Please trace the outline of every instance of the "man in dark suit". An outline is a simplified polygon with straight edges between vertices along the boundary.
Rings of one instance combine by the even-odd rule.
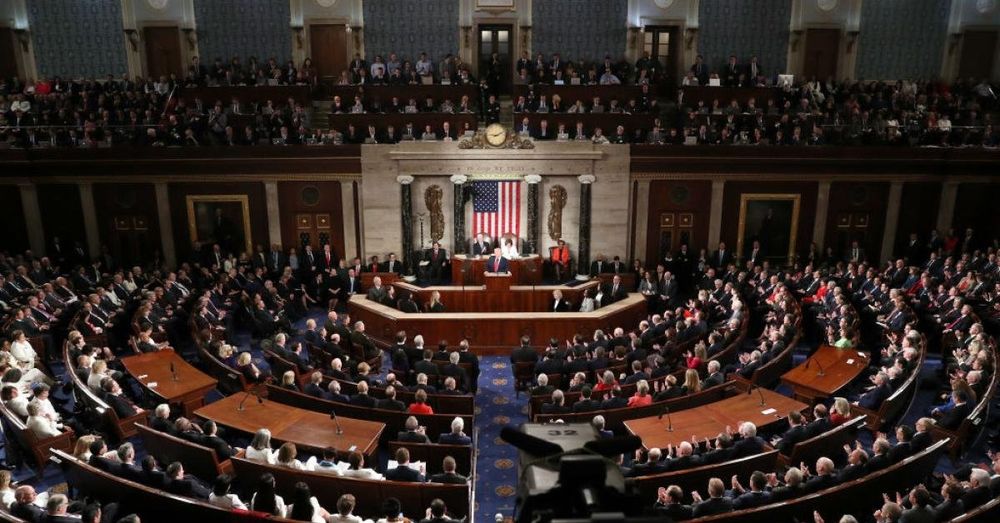
[[[972,406],[968,401],[968,397],[965,391],[959,390],[953,390],[952,395],[954,406],[940,417],[936,425],[949,430],[956,430],[972,411]]]
[[[712,515],[730,512],[733,510],[733,505],[731,500],[725,497],[725,486],[721,479],[717,478],[710,478],[708,486],[708,491],[709,499],[703,500],[696,490],[692,492],[692,497],[695,502],[693,506],[692,515],[695,519]]]
[[[758,436],[756,426],[750,422],[744,422],[739,428],[740,439],[736,440],[733,446],[733,450],[734,458],[749,456],[763,452],[766,444],[763,439]]]
[[[387,410],[402,412],[406,410],[406,405],[402,402],[396,399],[396,388],[390,385],[385,388],[384,398],[379,400],[378,399],[377,408]]]
[[[464,339],[459,343],[459,363],[469,370],[467,372],[469,380],[469,392],[475,393],[478,389],[477,383],[480,372],[478,357],[469,350],[469,344],[468,340]]]
[[[211,420],[207,420],[202,425],[202,433],[201,444],[214,450],[220,462],[229,459],[234,453],[232,448],[225,440],[218,436],[218,429],[216,423]]]
[[[183,466],[180,462],[175,461],[168,466],[166,471],[167,481],[164,489],[173,494],[203,499],[207,499],[210,491],[195,478],[185,477]]]
[[[453,351],[448,354],[448,363],[441,367],[440,371],[441,375],[454,378],[457,388],[462,391],[469,391],[469,383],[470,379],[465,370],[459,365],[460,359],[460,355],[458,351]]]
[[[530,346],[530,339],[526,336],[522,336],[521,341],[521,345],[513,350],[510,359],[511,363],[514,364],[524,362],[536,363],[538,360],[538,355],[535,349]]]
[[[767,483],[767,477],[762,471],[754,471],[750,478],[750,490],[738,495],[733,501],[733,510],[739,510],[752,508],[770,503],[771,495],[766,489]]]
[[[414,363],[413,368],[415,374],[425,374],[429,378],[437,376],[439,372],[438,367],[433,361],[434,352],[429,349],[424,349],[421,360]]]
[[[807,492],[812,493],[817,492],[836,485],[837,481],[836,471],[833,462],[829,458],[821,457],[816,461],[816,474],[808,479],[805,483],[805,488]]]
[[[558,289],[555,289],[552,294],[553,298],[550,303],[548,310],[548,312],[568,312],[570,309],[569,304],[563,297],[562,291]]]
[[[446,272],[449,258],[446,250],[441,247],[440,242],[434,242],[432,248],[426,251],[424,258],[428,263],[428,273],[432,280],[436,281],[440,281]]]
[[[37,497],[37,493],[33,487],[29,485],[21,485],[16,488],[15,493],[15,500],[10,507],[10,511],[12,515],[28,522],[35,523],[41,523],[45,517],[45,512],[34,503]]]
[[[457,474],[456,470],[457,466],[454,457],[448,456],[444,458],[442,465],[443,473],[432,475],[428,481],[433,483],[456,484],[467,484],[468,480],[469,479],[464,476]]]
[[[720,370],[720,363],[716,360],[710,360],[707,365],[709,375],[702,381],[702,390],[713,386],[720,385],[725,382],[725,376]]]
[[[381,271],[384,272],[398,274],[402,273],[403,265],[396,257],[395,253],[389,253],[387,260],[381,264]]]
[[[473,255],[478,256],[486,256],[491,252],[492,248],[489,238],[482,233],[477,233],[472,249]]]
[[[471,445],[472,441],[470,437],[464,433],[464,420],[460,417],[455,417],[451,424],[451,432],[442,434],[438,438],[438,444],[459,445]]]
[[[696,62],[690,68],[691,73],[697,78],[700,85],[704,85],[708,84],[709,75],[707,63],[705,64],[703,56],[699,54],[696,58]]]
[[[683,490],[678,485],[672,485],[668,487],[661,487],[658,489],[657,500],[654,506],[654,509],[658,515],[666,516],[671,521],[684,521],[692,518],[692,506],[683,504],[684,498]]]
[[[429,439],[424,432],[423,428],[420,427],[417,419],[413,416],[409,416],[405,421],[404,426],[405,430],[398,432],[396,439],[397,441],[407,443],[430,443]]]
[[[774,443],[782,454],[786,455],[790,455],[792,448],[798,443],[808,438],[808,431],[802,415],[799,411],[791,411],[787,416],[789,427],[780,438],[776,437]]]
[[[397,462],[397,467],[386,470],[385,477],[387,480],[408,482],[425,482],[424,475],[409,466],[410,454],[406,448],[400,448],[396,451],[395,458]]]
[[[857,404],[861,407],[873,411],[877,411],[884,400],[888,398],[892,392],[888,382],[889,378],[885,373],[879,372],[875,377],[875,387],[865,393],[858,399]]]
[[[493,248],[493,254],[488,258],[485,269],[489,273],[509,273],[509,264],[507,259],[501,255],[501,251],[500,247]]]
[[[628,292],[623,284],[622,284],[620,275],[615,274],[610,283],[605,286],[603,293],[602,306],[610,304],[621,300],[627,297]]]
[[[368,394],[369,390],[368,383],[365,381],[360,381],[357,385],[357,394],[351,397],[351,404],[354,405],[367,408],[377,408],[377,399]]]
[[[717,270],[724,270],[732,260],[732,253],[726,248],[726,244],[720,241],[718,249],[713,255],[711,263]]]
[[[573,412],[591,412],[600,409],[600,402],[596,401],[592,399],[592,389],[588,384],[581,389],[581,397],[572,406]]]

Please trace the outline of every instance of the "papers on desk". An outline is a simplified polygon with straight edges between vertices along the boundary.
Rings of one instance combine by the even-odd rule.
[[[421,267],[427,266],[431,263],[429,261],[425,260],[421,261],[420,261],[418,265]]]
[[[868,358],[868,354],[864,353],[859,351],[858,353],[859,357],[863,359],[867,359]]]
[[[855,361],[853,358],[848,358],[846,361],[846,362],[848,365],[852,365],[856,362]]]
[[[771,415],[777,412],[778,411],[774,408],[769,408],[760,412],[763,415]]]
[[[426,463],[421,461],[411,462],[407,464],[407,466],[425,476],[426,476]],[[393,460],[388,460],[387,465],[387,470],[395,468],[399,465],[397,461]]]

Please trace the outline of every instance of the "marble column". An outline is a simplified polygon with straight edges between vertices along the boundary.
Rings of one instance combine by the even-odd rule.
[[[815,212],[815,219],[812,238],[817,247],[822,250],[824,248],[825,236],[827,225],[830,192],[831,188],[831,181],[822,181],[818,183],[817,202]]]
[[[525,244],[522,249],[524,253],[537,253],[539,248],[538,242],[539,238],[539,185],[542,179],[540,175],[525,175],[524,180],[528,185],[526,206],[527,214],[527,228]]]
[[[86,243],[89,253],[95,257],[99,255],[100,251],[100,238],[93,192],[93,184],[88,182],[80,182],[78,186],[81,202],[81,207],[84,224]]]
[[[635,193],[635,199],[636,205],[634,213],[634,236],[632,240],[632,253],[633,257],[641,260],[646,260],[647,253],[648,221],[651,181],[647,179],[641,179],[636,182]]]
[[[947,181],[942,183],[940,200],[936,222],[936,228],[941,236],[943,237],[952,226],[959,183]]]
[[[464,185],[468,179],[466,175],[452,175],[449,180],[453,183],[453,243],[452,250],[453,254],[464,254],[466,250],[467,238],[465,231],[464,200]]]
[[[401,228],[402,252],[399,257],[405,260],[410,260],[413,251],[412,202],[411,186],[414,180],[414,176],[404,175],[396,176],[396,181],[400,184],[401,192],[400,208],[401,214]],[[408,272],[412,274],[412,266]]]
[[[709,252],[714,251],[718,246],[721,240],[721,220],[723,212],[723,204],[725,180],[713,180],[712,182],[709,221],[707,245]]]
[[[356,241],[357,235],[357,226],[355,218],[355,206],[353,181],[347,180],[340,180],[341,196],[341,206],[343,217],[344,241],[344,258],[349,259],[355,256],[360,256],[360,252]]]
[[[162,245],[161,245],[163,257],[168,266],[172,267],[176,265],[176,253],[169,201],[167,183],[159,182],[154,184],[158,220]]]
[[[275,245],[282,245],[282,241],[280,217],[280,210],[277,185],[277,182],[264,182],[269,239],[270,244]]]
[[[45,236],[42,221],[36,186],[30,183],[18,184],[20,194],[30,248],[36,256],[45,254],[46,250]]]
[[[903,185],[901,181],[895,181],[891,183],[886,209],[886,221],[882,240],[880,257],[878,262],[882,263],[890,259],[893,253],[897,230],[902,197],[902,187]]]
[[[578,237],[579,247],[577,261],[577,280],[583,280],[589,279],[588,274],[590,262],[591,203],[591,197],[592,185],[597,178],[593,175],[582,175],[577,177],[581,185],[580,192],[579,232]]]

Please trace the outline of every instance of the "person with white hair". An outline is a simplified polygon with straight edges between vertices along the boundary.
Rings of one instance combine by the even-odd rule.
[[[252,461],[262,462],[273,465],[276,461],[277,455],[270,445],[271,439],[271,432],[265,428],[260,428],[255,434],[250,444],[245,448],[245,458]]]
[[[460,417],[455,417],[451,423],[451,432],[439,435],[438,444],[461,445],[472,445],[472,439],[464,433],[464,420]]]
[[[552,394],[555,389],[549,385],[549,380],[547,374],[539,374],[536,378],[537,386],[531,389],[530,394],[532,396],[546,396]]]
[[[739,438],[734,442],[732,459],[734,459],[762,453],[765,449],[765,441],[757,435],[757,427],[751,422],[745,422],[740,425],[738,430]]]
[[[591,424],[601,439],[610,438],[614,436],[613,432],[605,429],[606,421],[603,415],[597,415],[592,418]]]

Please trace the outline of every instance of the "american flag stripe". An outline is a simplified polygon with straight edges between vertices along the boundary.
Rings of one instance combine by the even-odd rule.
[[[510,233],[516,237],[520,237],[520,181],[477,181],[475,185],[473,233],[484,233],[495,239],[505,234]]]

